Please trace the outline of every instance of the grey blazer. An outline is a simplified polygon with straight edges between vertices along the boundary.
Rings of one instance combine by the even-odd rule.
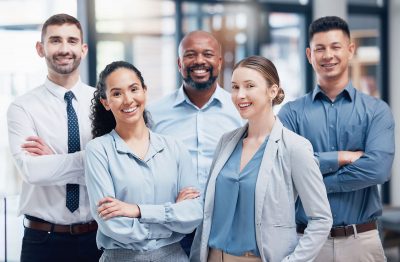
[[[255,199],[255,212],[256,240],[263,262],[292,261],[311,261],[315,259],[326,240],[332,225],[332,217],[325,187],[317,162],[313,155],[313,150],[309,141],[284,127],[278,118],[276,118],[262,161],[256,184]],[[218,175],[244,133],[248,129],[247,125],[228,133],[224,134],[220,140],[215,153],[205,194],[203,223],[198,227],[192,247],[190,261],[207,261],[208,253],[208,241],[210,233],[214,206],[215,184]],[[302,201],[306,213],[309,219],[307,228],[303,236],[299,237],[296,232],[295,213],[295,202],[298,196]]]

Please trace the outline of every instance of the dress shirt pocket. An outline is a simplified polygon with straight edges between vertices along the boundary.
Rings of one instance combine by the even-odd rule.
[[[32,244],[42,244],[49,240],[52,234],[51,232],[44,231],[27,228],[25,228],[24,233],[23,242],[29,243]]]
[[[161,224],[149,224],[149,239],[162,239],[171,237],[172,233],[172,231],[163,225]]]
[[[342,130],[340,139],[341,143],[341,148],[352,151],[363,150],[365,149],[364,142],[365,141],[366,127],[365,125],[347,125],[349,126],[344,126]],[[345,147],[342,146],[345,145]]]

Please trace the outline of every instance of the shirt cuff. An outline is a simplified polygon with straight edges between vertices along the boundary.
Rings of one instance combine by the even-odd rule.
[[[140,210],[141,214],[140,222],[147,223],[165,223],[166,219],[165,209],[164,205],[138,205]]]
[[[323,175],[326,174],[330,173],[335,172],[339,169],[338,156],[338,152],[336,151],[333,151],[329,152],[316,152],[315,155],[319,161],[320,166],[320,170]]]

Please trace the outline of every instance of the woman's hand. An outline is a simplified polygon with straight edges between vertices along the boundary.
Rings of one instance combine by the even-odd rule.
[[[140,210],[137,204],[129,204],[114,198],[110,197],[106,197],[102,199],[101,199],[98,204],[98,209],[97,209],[99,217],[103,218],[105,220],[118,216],[136,218],[140,217]]]
[[[176,199],[176,203],[177,203],[184,200],[189,199],[194,199],[200,196],[200,193],[196,188],[192,187],[185,187],[187,188],[183,188],[179,193]]]

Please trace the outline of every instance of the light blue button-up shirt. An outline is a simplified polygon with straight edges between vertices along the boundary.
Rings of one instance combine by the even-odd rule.
[[[318,86],[312,92],[297,100],[286,104],[279,112],[279,117],[284,125],[288,128],[308,139],[312,143],[316,156],[320,163],[320,170],[323,175],[333,216],[333,225],[335,226],[364,223],[374,220],[381,215],[382,207],[377,185],[386,182],[390,177],[390,173],[394,156],[394,122],[392,114],[387,104],[381,100],[364,94],[354,88],[350,81],[343,91],[338,95],[334,101],[330,100]],[[338,160],[338,151],[359,151],[365,151],[364,155],[353,163],[339,167]],[[298,203],[296,221],[301,224],[307,224],[307,218],[301,203]]]
[[[147,154],[143,160],[137,157],[114,130],[107,134],[88,142],[86,149],[86,160],[85,173],[92,215],[98,223],[97,244],[99,248],[110,249],[120,248],[140,251],[153,250],[180,241],[184,235],[193,231],[200,224],[202,217],[202,203],[200,198],[175,202],[179,192],[182,188],[190,186],[198,188],[197,178],[191,163],[190,155],[181,143],[170,137],[163,136],[150,132],[150,144]],[[97,202],[106,196],[110,196],[125,202],[138,205],[141,211],[141,218],[115,217],[105,221],[97,215]]]
[[[216,180],[215,190],[214,209],[208,245],[212,248],[218,249],[232,255],[241,256],[246,252],[250,252],[258,256],[260,256],[256,240],[255,217],[255,194],[256,184],[266,145],[269,137],[265,139],[251,159],[240,172],[240,166],[243,147],[243,136],[239,141],[230,157],[220,172]]]
[[[168,135],[173,136],[182,141],[189,150],[194,165],[196,169],[200,187],[203,193],[207,181],[210,167],[217,144],[222,135],[243,125],[243,121],[232,103],[230,93],[224,90],[218,86],[209,101],[201,108],[199,108],[191,102],[185,93],[182,87],[173,93],[154,103],[147,108],[151,115],[154,123],[152,130],[155,132]]]

